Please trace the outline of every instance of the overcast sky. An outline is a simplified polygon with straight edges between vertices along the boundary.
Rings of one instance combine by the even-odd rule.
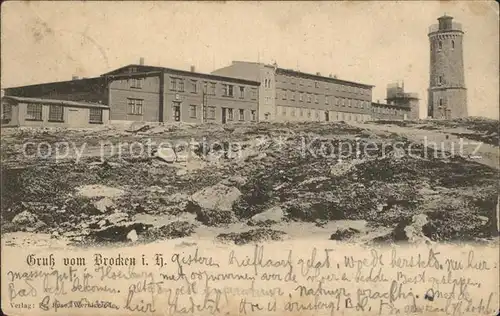
[[[465,70],[470,115],[498,118],[499,94],[499,35],[498,6],[496,2],[466,1],[339,2],[212,2],[39,2],[17,1],[2,3],[1,30],[1,87],[69,80],[73,75],[93,77],[130,63],[138,63],[141,56],[147,64],[188,70],[191,64],[199,71],[208,73],[235,60],[259,61],[269,63],[275,60],[280,67],[298,69],[305,72],[337,75],[341,79],[376,85],[373,100],[385,99],[385,88],[388,83],[404,80],[406,91],[418,93],[421,99],[421,116],[426,115],[427,93],[429,78],[429,54],[428,27],[437,22],[437,18],[445,13],[463,25]]]

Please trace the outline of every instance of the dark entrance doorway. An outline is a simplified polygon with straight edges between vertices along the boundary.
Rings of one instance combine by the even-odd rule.
[[[180,103],[176,102],[173,104],[174,120],[174,121],[178,121],[177,122],[181,120],[181,114],[180,107]]]
[[[226,124],[227,118],[227,108],[222,108],[222,123],[225,124]]]
[[[327,121],[328,123],[329,119],[329,112],[327,111],[325,111],[325,121]]]

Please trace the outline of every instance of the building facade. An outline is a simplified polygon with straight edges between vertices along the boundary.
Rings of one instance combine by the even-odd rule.
[[[43,104],[53,104],[56,100],[80,102],[82,104],[94,105],[98,108],[109,108],[109,122],[174,122],[179,121],[193,123],[211,122],[222,123],[257,121],[259,108],[259,82],[215,75],[198,73],[194,71],[185,71],[166,68],[141,65],[128,65],[95,78],[75,79],[70,81],[49,83],[4,89],[6,104],[11,104],[13,99],[8,97],[44,99]],[[16,124],[13,118],[9,124],[28,125],[47,125],[62,126],[71,125],[74,121],[77,126],[81,126],[81,122],[77,123],[74,119],[51,121],[23,119],[27,112],[22,110],[22,104],[13,117],[20,117]]]
[[[371,115],[373,120],[415,120],[419,119],[419,103],[418,94],[414,93],[406,93],[404,90],[404,84],[395,83],[387,84],[386,96],[386,103],[376,102],[372,102],[371,107]]]
[[[71,101],[40,98],[32,98],[22,97],[6,96],[2,98],[1,107],[1,122],[3,127],[17,127],[21,126],[38,127],[69,127],[82,128],[93,127],[109,123],[109,109],[106,105]]]
[[[438,23],[430,27],[428,35],[430,43],[430,73],[428,95],[428,116],[433,118],[444,119],[452,119],[468,116],[467,105],[467,91],[465,86],[464,73],[463,44],[463,32],[460,24],[452,22],[453,18],[447,15],[438,18]]]
[[[264,121],[333,121],[338,120],[351,121],[365,121],[371,119],[372,85],[364,84],[337,79],[331,76],[327,77],[318,73],[312,74],[277,67],[277,65],[268,65],[259,63],[240,61],[234,61],[230,66],[215,70],[212,74],[230,76],[248,80],[260,81],[259,96],[259,120]]]
[[[194,123],[211,122],[221,123],[258,121],[259,82],[240,79],[200,73],[189,71],[138,65],[130,65],[104,75],[109,82],[111,121],[182,122]]]
[[[229,66],[219,69],[210,74],[197,73],[192,66],[191,71],[136,64],[127,65],[94,78],[88,78],[5,89],[5,104],[11,107],[1,108],[8,120],[3,122],[12,126],[28,125],[80,127],[95,124],[87,119],[91,113],[97,113],[97,109],[103,109],[102,123],[153,122],[221,123],[265,121],[315,121],[319,122],[338,121],[352,121],[361,122],[376,119],[418,119],[418,95],[405,92],[401,86],[389,86],[387,92],[387,103],[372,102],[372,85],[337,79],[332,76],[323,76],[319,73],[311,74],[260,63],[236,61]],[[63,115],[56,109],[57,105],[63,106]],[[83,117],[80,121],[75,118],[76,111]],[[41,105],[35,109],[34,103]],[[59,114],[58,119],[51,119]]]
[[[417,93],[408,93],[404,91],[404,82],[400,86],[398,82],[387,85],[387,95],[386,100],[387,104],[400,106],[400,107],[404,112],[403,119],[418,120],[420,115],[420,110],[419,97]]]

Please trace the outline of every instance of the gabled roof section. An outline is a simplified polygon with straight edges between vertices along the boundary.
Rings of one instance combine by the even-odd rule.
[[[13,96],[4,96],[1,100],[12,100],[17,102],[30,103],[38,103],[58,105],[63,105],[77,107],[87,107],[108,109],[109,107],[106,105],[102,104],[82,102],[62,100],[49,99],[39,98],[19,97]]]
[[[102,75],[108,77],[122,77],[140,75],[149,75],[161,72],[180,75],[202,78],[209,80],[215,80],[231,82],[239,83],[258,86],[261,82],[249,80],[217,75],[196,72],[163,67],[132,64],[117,69]]]

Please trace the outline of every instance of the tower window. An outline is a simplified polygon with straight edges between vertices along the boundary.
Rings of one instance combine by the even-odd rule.
[[[452,47],[453,50],[455,48],[455,44],[454,40],[451,41]]]
[[[440,98],[439,101],[439,105],[440,107],[443,106],[443,99]]]
[[[438,79],[438,83],[441,84],[442,84],[442,76],[439,76]]]
[[[439,41],[438,46],[439,50],[443,49],[442,48],[442,41]]]

